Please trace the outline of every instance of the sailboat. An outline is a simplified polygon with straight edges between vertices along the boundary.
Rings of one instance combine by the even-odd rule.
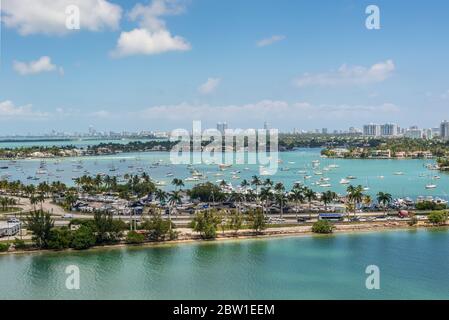
[[[366,184],[363,188],[364,191],[369,191],[370,189],[369,185],[368,178],[366,180]]]
[[[430,184],[428,184],[424,187],[429,190],[430,189],[436,189],[437,187],[436,183],[435,185],[431,180],[429,183]],[[432,178],[431,179],[432,181]]]

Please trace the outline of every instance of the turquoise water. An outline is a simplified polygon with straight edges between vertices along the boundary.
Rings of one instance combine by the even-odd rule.
[[[176,245],[153,248],[126,248],[79,252],[0,256],[0,299],[231,299],[449,299],[449,230],[427,231],[422,230],[312,237],[285,238]],[[77,265],[80,270],[80,291],[67,290],[65,286],[66,277],[65,268],[69,265]],[[367,290],[365,286],[366,277],[365,270],[368,265],[377,265],[380,269],[380,290]]]
[[[301,149],[296,151],[279,153],[279,157],[283,162],[279,164],[279,169],[275,175],[262,177],[271,179],[276,182],[283,182],[289,189],[297,180],[319,192],[331,189],[341,194],[345,193],[346,186],[339,183],[341,179],[351,175],[358,178],[350,183],[370,187],[368,193],[374,196],[379,191],[389,192],[395,197],[437,196],[449,200],[449,174],[436,171],[428,170],[425,165],[434,161],[426,160],[362,160],[340,159],[334,160],[320,158],[320,149]],[[174,165],[170,163],[170,154],[166,152],[145,152],[96,157],[72,158],[64,158],[57,163],[53,160],[47,160],[47,175],[35,175],[40,165],[40,160],[22,160],[13,165],[7,161],[0,161],[0,167],[8,166],[8,169],[0,170],[0,178],[6,178],[10,180],[20,180],[25,183],[38,183],[44,181],[52,182],[58,180],[73,186],[73,178],[86,174],[92,175],[102,173],[122,177],[126,173],[140,174],[144,171],[154,179],[166,183],[165,190],[174,188],[169,184],[174,177],[185,179],[191,176],[190,172],[186,165]],[[223,179],[236,187],[244,179],[251,180],[252,175],[259,175],[259,168],[258,164],[246,165],[234,165],[225,171],[221,172],[217,165],[195,165],[195,168],[207,176],[207,180],[215,182]],[[318,180],[323,177],[329,178],[330,187],[326,188],[315,185]],[[439,186],[435,189],[426,190],[425,186],[430,183],[433,175],[439,175],[441,179],[431,181]],[[315,160],[320,160],[320,168],[313,169],[311,163]],[[81,159],[82,169],[76,171],[74,165]],[[340,166],[325,172],[324,168],[334,164]],[[199,182],[185,182],[187,188]],[[27,180],[27,177],[37,176],[39,180]],[[152,165],[160,160],[162,165],[156,166]],[[322,171],[323,175],[315,175],[315,171]],[[116,167],[117,171],[109,171],[111,167]],[[304,175],[310,175],[311,179],[304,179]],[[405,175],[394,175],[402,171]],[[172,173],[173,177],[168,177],[167,173]],[[298,173],[304,170],[306,173]]]

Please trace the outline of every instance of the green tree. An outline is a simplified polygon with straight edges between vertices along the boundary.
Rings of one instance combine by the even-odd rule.
[[[251,227],[255,232],[256,233],[261,233],[266,228],[266,224],[265,217],[261,209],[254,209],[256,210],[251,210],[249,213],[249,219],[251,226]]]
[[[222,222],[220,218],[216,213],[214,209],[209,211],[206,211],[197,213],[191,222],[191,226],[194,231],[199,232],[203,239],[212,239],[216,238],[218,225]]]
[[[384,210],[384,214],[387,215],[387,210],[388,206],[392,201],[393,199],[391,194],[382,192],[379,192],[377,195],[377,200],[380,205],[381,203]]]
[[[149,239],[156,241],[162,241],[172,234],[170,234],[170,230],[173,230],[175,227],[173,223],[169,220],[163,219],[161,215],[159,213],[155,214],[148,220],[143,221],[142,226],[141,224],[142,229],[149,231]]]
[[[321,197],[321,201],[324,203],[325,207],[326,211],[327,209],[327,205],[332,202],[337,198],[337,194],[336,193],[329,190],[327,191],[322,193]]]
[[[96,238],[92,229],[86,226],[82,225],[73,233],[73,236],[71,246],[73,248],[76,250],[84,250],[90,248],[95,245],[96,239]]]
[[[30,213],[30,215],[27,219],[27,227],[33,234],[32,239],[35,245],[40,248],[48,248],[48,242],[50,239],[50,232],[54,225],[54,221],[48,212],[39,211],[35,211]]]
[[[61,227],[63,228],[55,228],[51,229],[50,234],[50,238],[48,242],[48,248],[51,249],[57,250],[61,250],[69,248],[72,241],[72,234],[70,230],[66,227]]]
[[[234,230],[235,234],[237,234],[239,229],[241,229],[241,228],[243,224],[243,217],[240,212],[236,211],[235,211],[230,215],[229,224],[229,228],[233,230]]]

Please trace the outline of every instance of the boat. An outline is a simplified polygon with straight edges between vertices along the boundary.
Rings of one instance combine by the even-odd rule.
[[[405,174],[402,172],[395,172],[394,175],[400,176]]]
[[[351,176],[347,176],[346,179],[350,180],[354,180],[358,178],[354,176],[349,175]]]
[[[433,189],[437,188],[437,185],[433,184],[429,184],[424,187],[427,189]]]
[[[224,169],[232,167],[232,164],[219,164],[219,168],[220,170],[224,170]]]
[[[348,184],[351,182],[348,180],[343,178],[343,179],[340,180],[340,184]]]
[[[5,170],[9,168],[8,166],[1,166],[0,169]]]
[[[328,188],[333,186],[329,183],[324,183],[326,184],[322,184],[318,185],[321,187]]]

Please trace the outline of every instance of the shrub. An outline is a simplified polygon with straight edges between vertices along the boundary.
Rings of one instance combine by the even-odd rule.
[[[0,252],[7,252],[9,250],[10,246],[8,243],[0,243]]]
[[[428,216],[428,221],[433,224],[438,225],[444,224],[446,222],[447,218],[447,213],[443,211],[433,211],[435,212],[431,212]]]
[[[69,248],[72,241],[72,234],[70,230],[66,227],[61,227],[63,228],[53,228],[50,232],[50,239],[48,243],[48,248],[56,250],[61,250]]]
[[[74,232],[72,240],[71,247],[77,250],[82,250],[87,249],[91,247],[95,244],[96,240],[96,238],[91,228],[85,226],[81,226],[79,229]]]
[[[145,240],[145,236],[142,234],[138,233],[135,231],[129,231],[127,235],[126,242],[129,244],[140,244],[144,242]]]
[[[312,227],[312,232],[314,233],[325,234],[329,234],[333,232],[333,226],[329,221],[325,220],[320,220],[316,222],[315,222]]]
[[[19,239],[17,238],[16,237],[13,243],[15,249],[18,250],[23,250],[27,248],[27,246],[24,240]]]

